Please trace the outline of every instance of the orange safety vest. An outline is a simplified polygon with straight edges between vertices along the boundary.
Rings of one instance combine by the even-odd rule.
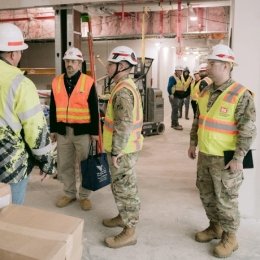
[[[56,114],[57,122],[72,123],[77,123],[82,124],[91,122],[90,112],[87,100],[88,100],[89,93],[94,81],[90,76],[81,73],[78,81],[75,87],[70,96],[68,96],[64,82],[64,74],[55,77],[52,83],[52,89],[55,101],[56,107]]]
[[[225,154],[222,152],[229,150],[235,150],[238,132],[234,116],[237,105],[239,99],[247,89],[243,86],[237,83],[233,83],[219,96],[211,108],[207,112],[207,106],[209,98],[209,91],[206,87],[202,92],[198,100],[199,109],[200,113],[199,119],[198,138],[198,145],[200,151],[207,154],[219,156],[223,156]]]
[[[142,149],[143,141],[143,137],[141,133],[142,129],[143,121],[143,113],[141,97],[139,91],[136,86],[132,79],[127,79],[118,83],[112,90],[110,98],[108,102],[105,118],[103,130],[103,134],[104,148],[106,152],[112,152],[112,140],[114,128],[114,116],[112,102],[114,95],[123,88],[129,89],[132,93],[134,97],[134,107],[132,112],[133,114],[133,128],[128,140],[126,147],[124,147],[122,152],[125,154],[136,152]]]

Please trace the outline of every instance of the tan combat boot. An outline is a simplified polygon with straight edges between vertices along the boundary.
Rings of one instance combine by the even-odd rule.
[[[137,243],[137,238],[135,233],[135,229],[134,227],[130,228],[128,227],[124,227],[123,231],[119,234],[113,237],[109,237],[105,239],[105,243],[108,247],[113,248],[118,248],[126,246],[133,245]]]
[[[213,251],[213,255],[219,258],[225,258],[231,256],[232,253],[238,249],[238,242],[237,242],[235,233],[225,232],[223,232],[222,238],[219,244],[215,247]]]
[[[86,211],[91,209],[92,207],[91,201],[89,199],[85,198],[84,199],[80,199],[80,203],[81,209]]]
[[[72,198],[67,196],[63,196],[57,200],[56,203],[56,207],[62,208],[67,206],[68,205],[72,202],[76,200],[76,198]]]
[[[104,219],[102,223],[104,226],[109,227],[123,227],[125,226],[120,215],[119,215],[115,217],[110,219]]]
[[[221,239],[221,238],[223,231],[220,225],[217,223],[210,222],[210,226],[206,229],[202,231],[195,234],[195,240],[198,242],[208,242],[214,239]]]

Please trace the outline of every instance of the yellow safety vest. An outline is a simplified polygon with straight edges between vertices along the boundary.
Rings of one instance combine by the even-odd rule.
[[[208,77],[205,77],[200,80],[202,81],[203,80],[207,82],[207,85],[209,85],[213,83],[212,79]]]
[[[72,123],[76,123],[80,124],[85,123],[90,123],[91,120],[90,115],[89,107],[87,102],[90,90],[93,84],[93,80],[91,77],[81,73],[78,81],[74,89],[69,97],[64,84],[64,74],[55,77],[52,83],[52,88],[55,101],[56,109],[56,114],[57,122]]]
[[[224,156],[223,151],[230,150],[235,150],[238,132],[234,116],[237,105],[239,99],[247,89],[243,86],[235,82],[226,89],[217,99],[211,108],[207,112],[207,106],[209,98],[209,93],[208,89],[204,89],[199,97],[198,102],[200,114],[199,118],[198,139],[199,150],[204,153],[219,156]]]
[[[172,87],[171,91],[173,95],[175,91],[184,91],[184,87],[182,82],[181,79],[174,74],[173,76],[176,81],[176,84]]]
[[[132,79],[125,79],[117,84],[112,90],[110,98],[108,102],[105,118],[103,130],[103,134],[104,148],[106,152],[112,152],[112,139],[114,128],[114,115],[113,111],[112,102],[114,95],[123,88],[126,88],[131,91],[134,97],[133,120],[133,129],[131,133],[126,146],[123,150],[122,153],[126,154],[136,152],[142,149],[143,141],[143,137],[141,133],[142,129],[143,121],[143,112],[141,99],[139,91],[136,86]]]
[[[191,84],[191,93],[190,97],[191,95],[191,100],[197,101],[199,96],[200,90],[199,91],[200,82],[201,82],[200,80],[195,83],[195,80],[193,80]]]
[[[37,92],[36,88],[32,81],[24,76],[21,70],[1,60],[0,61],[0,93],[0,145],[1,149],[0,166],[0,182],[9,183],[16,183],[27,176],[30,172],[33,166],[28,160],[29,156],[25,143],[26,142],[29,148],[32,156],[40,160],[48,156],[52,148],[48,134],[46,119],[45,119]]]
[[[191,76],[187,76],[189,77],[185,80],[184,76],[182,74],[181,76],[181,80],[183,85],[184,91],[186,91],[190,85],[192,81],[192,77]]]

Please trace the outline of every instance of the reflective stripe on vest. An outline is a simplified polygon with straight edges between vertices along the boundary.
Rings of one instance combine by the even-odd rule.
[[[114,117],[112,103],[113,98],[115,94],[123,88],[126,88],[131,91],[134,97],[133,120],[133,127],[126,146],[122,152],[126,154],[126,153],[130,153],[135,152],[141,150],[143,142],[143,137],[141,133],[142,129],[143,121],[143,114],[141,98],[139,93],[134,83],[131,79],[127,79],[117,84],[113,89],[108,104],[105,118],[103,135],[104,145],[104,149],[108,152],[112,152],[112,139],[114,128]]]
[[[89,107],[87,102],[90,90],[93,84],[93,79],[90,77],[82,73],[79,78],[79,79],[69,98],[64,83],[64,74],[58,76],[54,79],[52,87],[56,106],[56,114],[57,122],[72,123],[90,123],[91,120],[90,115]]]
[[[174,74],[173,76],[176,82],[177,83],[173,86],[171,92],[172,90],[172,94],[174,94],[175,91],[184,91],[184,87],[182,82],[181,79]]]
[[[241,85],[237,83],[233,83],[219,96],[211,108],[207,112],[207,106],[209,98],[209,90],[203,91],[203,95],[199,97],[198,102],[200,114],[199,119],[198,140],[199,146],[199,150],[204,153],[214,155],[223,156],[223,151],[228,150],[235,150],[237,137],[238,132],[234,116],[236,107],[239,99],[247,89]]]
[[[0,126],[4,127],[8,126],[11,127],[14,132],[18,132],[22,129],[22,125],[21,123],[25,121],[29,118],[32,117],[39,112],[42,111],[41,105],[39,104],[36,105],[29,110],[21,112],[20,114],[18,111],[17,115],[20,121],[14,121],[13,118],[13,114],[16,114],[13,110],[15,106],[14,101],[15,103],[15,93],[17,93],[17,91],[21,83],[24,78],[24,74],[19,74],[12,80],[11,85],[8,91],[6,101],[6,105],[4,109],[2,118],[0,120]]]
[[[212,84],[213,82],[211,78],[207,77],[204,78],[200,80],[202,80],[206,81],[208,85]]]

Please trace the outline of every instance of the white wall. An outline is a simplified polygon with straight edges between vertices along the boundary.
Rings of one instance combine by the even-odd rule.
[[[233,24],[233,29],[232,46],[239,64],[235,69],[233,73],[233,78],[246,86],[255,93],[255,100],[257,116],[256,124],[258,129],[260,128],[260,112],[259,114],[260,94],[260,37],[258,28],[260,16],[260,0],[232,0],[234,19]],[[240,207],[242,216],[260,218],[260,176],[259,172],[260,166],[260,160],[259,162],[260,154],[259,150],[260,144],[260,137],[258,135],[253,146],[256,149],[254,153],[254,161],[255,167],[254,169],[245,171],[245,179],[241,189],[240,198]]]
[[[152,87],[161,89],[163,93],[165,108],[165,118],[170,114],[170,105],[168,99],[167,87],[168,81],[169,76],[174,72],[174,69],[177,63],[180,63],[176,54],[176,45],[177,47],[176,39],[162,38],[156,39],[145,39],[145,56],[154,59],[153,64],[151,70],[152,83]],[[141,40],[115,40],[111,41],[106,41],[94,42],[95,55],[99,55],[101,60],[105,63],[110,52],[114,47],[121,45],[125,45],[133,49],[138,57],[142,56],[141,55]],[[186,40],[182,43],[183,49],[186,46],[195,48],[205,47],[209,44],[207,40],[203,39],[199,39],[195,40]],[[185,61],[181,61],[182,65],[190,67],[191,72],[199,62],[199,58],[195,57],[197,56],[189,54],[191,55],[185,55],[186,59]],[[100,78],[106,74],[106,71],[103,65],[96,59],[96,66],[97,78]],[[83,52],[87,54],[86,44],[83,44]]]

